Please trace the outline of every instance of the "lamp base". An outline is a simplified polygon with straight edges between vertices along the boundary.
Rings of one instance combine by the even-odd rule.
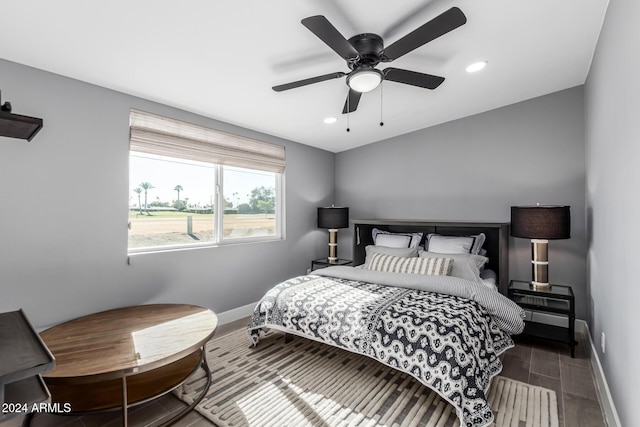
[[[530,283],[531,287],[535,290],[547,290],[552,286],[548,283],[544,283],[531,281]]]
[[[338,262],[337,249],[337,235],[338,229],[329,229],[329,244],[328,242],[329,250],[329,255],[327,259],[330,264],[334,264]]]
[[[541,290],[549,288],[548,277],[548,240],[536,239],[531,239],[532,273],[532,280],[530,283],[533,288]]]

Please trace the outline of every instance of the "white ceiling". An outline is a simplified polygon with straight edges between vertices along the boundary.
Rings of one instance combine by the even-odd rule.
[[[124,92],[261,132],[337,152],[585,83],[608,0],[458,0],[406,0],[398,3],[385,0],[117,0],[97,2],[82,0],[19,0],[0,3],[3,36],[0,45],[1,58]],[[346,132],[347,116],[341,114],[348,89],[343,78],[276,93],[271,86],[338,71],[349,72],[344,61],[299,22],[305,17],[322,14],[347,38],[365,32],[382,35],[386,46],[453,6],[459,7],[467,17],[467,24],[378,69],[393,66],[446,77],[445,82],[434,91],[385,81],[382,98],[379,89],[363,95],[357,111],[349,115],[350,132]],[[477,60],[488,60],[488,65],[482,72],[467,74],[464,67]],[[338,117],[333,125],[323,124],[324,117]],[[384,126],[379,125],[382,110]]]

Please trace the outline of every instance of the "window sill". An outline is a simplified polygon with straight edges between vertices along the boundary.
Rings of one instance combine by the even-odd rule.
[[[281,236],[265,236],[263,237],[226,239],[222,242],[212,242],[198,243],[186,245],[166,246],[158,247],[136,248],[128,250],[128,255],[129,257],[141,255],[161,253],[186,251],[215,248],[229,246],[275,242],[283,241],[286,239]]]

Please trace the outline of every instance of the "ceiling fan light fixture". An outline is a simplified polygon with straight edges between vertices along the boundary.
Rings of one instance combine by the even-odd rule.
[[[364,69],[354,70],[347,78],[347,84],[352,90],[363,93],[372,91],[379,86],[383,78],[382,72],[374,68],[366,68]]]
[[[469,73],[473,73],[481,70],[485,68],[487,64],[487,61],[480,61],[473,63],[466,67],[466,71]]]
[[[325,124],[332,124],[337,122],[337,118],[333,117],[328,117],[323,120]]]

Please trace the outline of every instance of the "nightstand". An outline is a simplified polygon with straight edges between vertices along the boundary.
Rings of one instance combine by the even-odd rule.
[[[525,321],[525,328],[522,334],[568,344],[571,349],[571,358],[575,357],[575,303],[574,294],[571,286],[551,284],[549,288],[543,289],[534,289],[529,282],[511,280],[508,290],[508,297],[525,310],[530,310],[534,313],[540,312],[557,314],[567,316],[568,326],[564,327],[531,321]]]
[[[322,258],[320,259],[316,259],[311,262],[311,271],[322,268],[333,266],[341,266],[350,265],[353,260],[339,259],[332,263],[330,263],[328,258]]]

